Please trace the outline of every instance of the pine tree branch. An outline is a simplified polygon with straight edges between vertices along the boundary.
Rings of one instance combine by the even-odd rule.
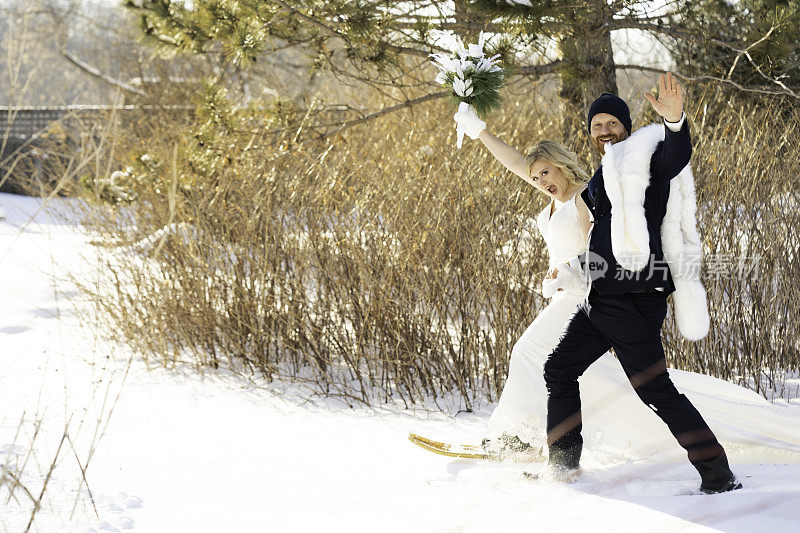
[[[497,24],[488,22],[484,23],[458,22],[435,22],[431,25],[431,29],[459,32],[468,31],[485,31],[500,34],[506,31],[503,27]],[[389,29],[400,30],[415,30],[420,28],[419,24],[411,22],[393,21],[388,26]]]
[[[354,120],[323,124],[317,125],[320,127],[328,127],[339,126],[336,130],[320,134],[320,138],[328,136],[343,130],[381,117],[399,110],[410,108],[421,103],[446,97],[450,95],[451,91],[442,91],[405,101]],[[521,67],[514,70],[514,75],[525,76],[539,76],[555,72],[562,60],[556,60],[546,64]],[[285,130],[271,130],[267,133],[277,133]]]
[[[340,39],[350,46],[354,48],[353,44],[347,35],[310,16],[281,0],[271,0],[275,3],[299,17],[305,21],[326,31],[327,33]],[[378,40],[374,40],[373,43],[385,46],[387,50],[397,53],[411,55],[427,58],[431,52],[422,50],[395,45]],[[437,46],[431,45],[431,51],[447,52],[448,51]]]
[[[451,94],[447,91],[435,93],[425,96],[410,100],[363,117],[355,121],[347,121],[340,123],[326,124],[323,126],[331,126],[344,124],[355,125],[384,115],[389,113],[427,101],[440,98]],[[555,60],[546,64],[521,67],[513,69],[513,75],[523,77],[538,77],[547,74],[555,73],[557,68],[561,64],[561,60]],[[397,88],[396,83],[391,86]],[[373,84],[373,88],[376,88]]]
[[[62,50],[61,55],[68,61],[90,75],[106,83],[122,90],[128,92],[141,96],[146,96],[145,92],[127,83],[104,74],[98,69],[83,61],[66,50]]]

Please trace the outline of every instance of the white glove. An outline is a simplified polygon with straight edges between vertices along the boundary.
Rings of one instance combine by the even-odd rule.
[[[542,283],[542,293],[545,298],[550,298],[556,294],[559,290],[569,290],[573,289],[584,290],[588,287],[588,282],[581,266],[578,257],[574,257],[567,262],[556,265],[557,273],[556,278],[545,278]]]
[[[454,118],[460,129],[462,131],[473,140],[478,138],[480,134],[486,127],[486,122],[480,119],[476,113],[473,107],[462,102],[459,106],[458,112],[454,114]]]

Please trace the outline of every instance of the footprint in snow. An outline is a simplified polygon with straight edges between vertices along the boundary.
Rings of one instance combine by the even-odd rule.
[[[142,499],[123,492],[119,492],[114,496],[101,495],[96,498],[97,506],[101,520],[92,527],[87,529],[87,533],[99,533],[108,531],[115,532],[130,530],[135,527],[135,522],[128,514],[129,510],[142,508]]]

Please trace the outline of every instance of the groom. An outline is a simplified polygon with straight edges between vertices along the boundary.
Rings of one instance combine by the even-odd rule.
[[[660,333],[667,309],[666,297],[678,289],[674,301],[683,311],[677,319],[685,336],[698,339],[707,333],[708,321],[705,293],[697,279],[693,281],[678,273],[673,257],[684,257],[690,248],[699,256],[700,242],[694,224],[694,191],[690,171],[686,170],[692,151],[687,121],[683,109],[682,89],[672,73],[660,77],[658,99],[647,93],[647,99],[664,121],[664,125],[650,126],[631,134],[631,117],[625,101],[606,92],[589,107],[588,123],[592,144],[605,157],[581,196],[594,217],[587,253],[560,268],[594,269],[587,305],[577,311],[545,365],[544,372],[548,395],[547,432],[551,468],[564,473],[578,468],[582,448],[581,413],[578,379],[596,359],[612,347],[639,398],[664,421],[702,478],[700,490],[709,494],[742,488],[729,467],[725,452],[700,414],[685,396],[677,391],[668,374]],[[686,205],[680,208],[681,195],[686,196]],[[689,235],[680,233],[689,227]]]

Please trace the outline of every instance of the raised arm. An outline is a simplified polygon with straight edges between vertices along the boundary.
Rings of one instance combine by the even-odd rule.
[[[687,121],[685,115],[676,123],[670,123],[665,120],[665,138],[663,143],[653,156],[650,170],[654,180],[670,180],[678,175],[683,168],[689,163],[692,152],[691,140]],[[678,130],[674,129],[678,124]]]
[[[533,185],[530,175],[529,167],[526,162],[523,154],[491,133],[484,129],[480,134],[479,138],[497,160],[507,169]]]
[[[454,116],[455,120],[463,130],[466,135],[473,139],[480,139],[499,162],[509,170],[533,185],[530,175],[529,168],[525,161],[525,156],[515,149],[486,130],[486,123],[478,117],[474,110],[470,107],[465,110],[460,110]]]
[[[686,119],[683,109],[683,90],[674,75],[668,73],[659,77],[658,90],[658,98],[646,93],[645,98],[649,101],[655,111],[663,117],[665,125],[665,139],[663,144],[654,156],[651,162],[651,174],[655,179],[664,180],[671,180],[688,164],[692,153],[691,142]]]

